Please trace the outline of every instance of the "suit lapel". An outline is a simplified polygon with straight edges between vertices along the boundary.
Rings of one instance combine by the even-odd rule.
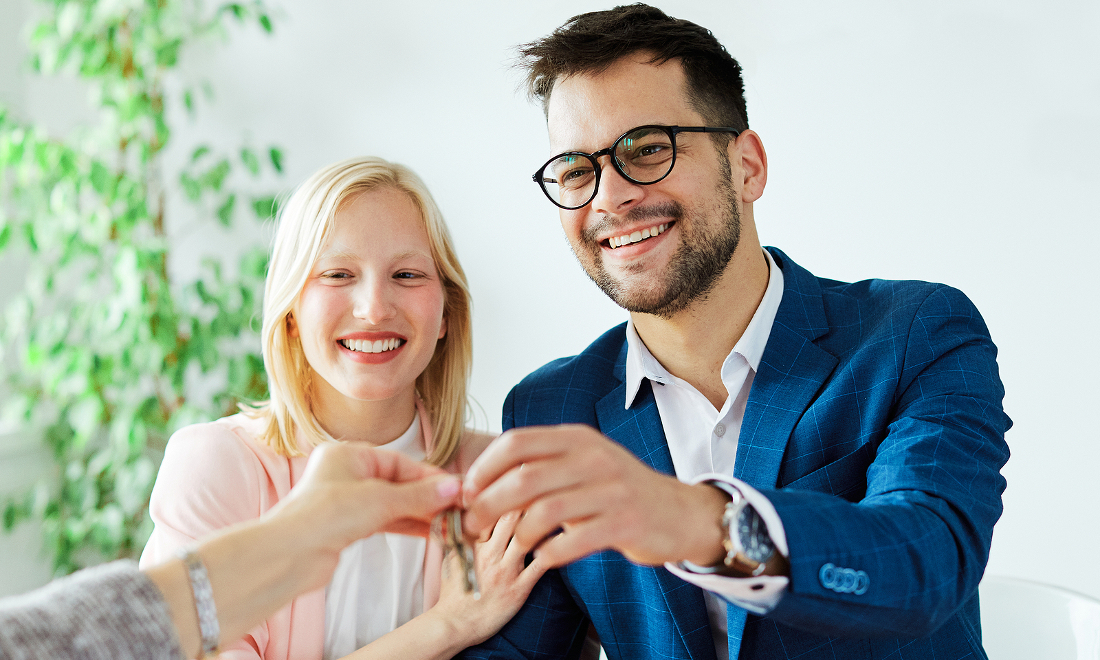
[[[672,476],[674,471],[664,432],[649,381],[645,380],[642,384],[631,408],[625,409],[625,387],[622,382],[596,404],[596,413],[600,431],[633,452],[655,471]],[[692,660],[715,660],[715,655],[706,608],[701,589],[687,583],[660,567],[642,567],[643,571],[651,571],[660,587],[665,603],[677,632]],[[625,362],[625,341],[620,363]]]
[[[772,332],[747,402],[737,449],[734,476],[759,489],[770,489],[776,486],[779,470],[789,437],[814,396],[837,365],[837,359],[788,328],[779,325],[778,320]]]
[[[777,249],[769,248],[784,277],[784,294],[748,399],[739,438],[734,476],[756,488],[767,489],[776,487],[779,470],[789,437],[810,402],[837,365],[837,358],[812,343],[828,330],[821,290],[816,278],[793,262]]]
[[[631,408],[624,408],[625,387],[622,383],[597,403],[597,420],[602,433],[630,450],[653,469],[664,474],[673,475],[674,471],[664,432],[649,381],[644,380]]]

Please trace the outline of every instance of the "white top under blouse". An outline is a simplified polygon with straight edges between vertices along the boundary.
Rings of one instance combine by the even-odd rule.
[[[372,642],[421,614],[424,609],[424,594],[423,575],[426,547],[426,539],[398,534],[381,533],[355,542],[343,550],[333,576],[326,590],[324,660],[337,660]],[[402,454],[418,461],[425,458],[419,415],[414,415],[412,425],[400,437],[382,447]]]

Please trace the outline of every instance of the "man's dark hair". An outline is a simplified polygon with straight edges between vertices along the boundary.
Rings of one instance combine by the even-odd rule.
[[[661,64],[675,58],[679,60],[686,75],[688,101],[709,125],[730,127],[740,130],[749,128],[740,65],[707,29],[688,21],[671,17],[654,7],[639,3],[575,16],[548,36],[519,47],[519,65],[528,71],[526,82],[529,95],[541,101],[545,113],[555,83],[559,78],[579,74],[598,74],[622,58],[641,52],[652,53],[652,64]]]

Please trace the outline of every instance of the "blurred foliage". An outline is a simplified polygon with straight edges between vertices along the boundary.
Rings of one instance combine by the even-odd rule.
[[[244,193],[240,180],[255,188],[260,175],[282,172],[280,150],[195,148],[182,172],[170,177],[163,174],[163,153],[173,135],[168,116],[194,116],[198,96],[188,88],[170,99],[164,89],[183,49],[219,35],[224,39],[233,23],[273,29],[263,2],[209,6],[186,0],[45,0],[30,36],[31,68],[40,75],[76,75],[91,88],[96,120],[75,138],[58,139],[0,109],[0,255],[12,278],[16,266],[26,263],[25,283],[0,320],[5,418],[23,428],[41,429],[58,465],[56,476],[4,502],[3,525],[7,530],[25,519],[40,520],[58,574],[100,561],[139,554],[152,528],[147,511],[149,495],[168,436],[181,425],[233,412],[237,401],[267,395],[257,333],[267,254],[257,247],[231,269],[217,259],[206,259],[198,281],[172,282],[169,267],[174,248],[166,229],[166,194],[192,203],[198,211],[207,245],[220,240],[239,212],[256,224],[274,215],[273,196]]]

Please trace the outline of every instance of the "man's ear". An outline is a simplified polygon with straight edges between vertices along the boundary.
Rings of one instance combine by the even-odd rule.
[[[732,162],[740,162],[741,186],[741,198],[743,203],[752,203],[762,196],[767,180],[767,157],[760,136],[751,130],[745,130],[735,140],[731,140],[727,152]]]
[[[288,336],[293,338],[298,337],[298,330],[297,326],[296,321],[293,315],[293,312],[289,312],[285,318],[286,328]]]

